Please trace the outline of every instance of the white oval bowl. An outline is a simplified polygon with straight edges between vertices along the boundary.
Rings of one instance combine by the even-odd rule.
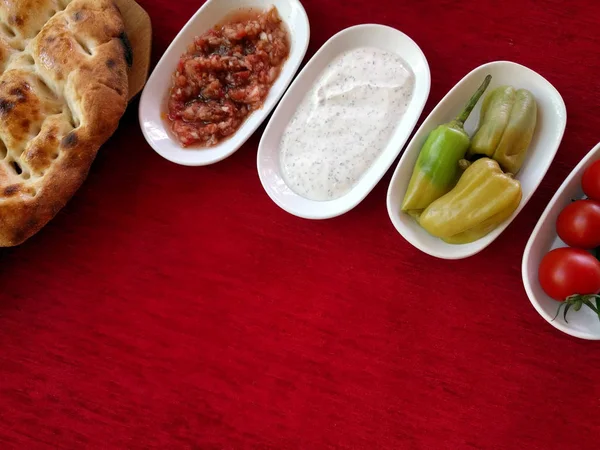
[[[199,9],[181,30],[167,49],[149,78],[141,96],[139,108],[139,121],[145,139],[156,152],[168,160],[181,165],[198,166],[213,164],[230,156],[243,145],[256,130],[275,106],[291,82],[307,51],[310,34],[309,21],[302,4],[297,0],[209,0]],[[173,137],[163,116],[166,111],[172,76],[181,56],[196,36],[206,31],[221,21],[228,15],[242,8],[252,8],[265,9],[272,5],[276,7],[290,35],[291,41],[290,55],[285,63],[279,76],[271,88],[262,108],[252,113],[234,135],[213,147],[207,148],[183,148],[177,140]]]
[[[508,61],[497,61],[482,65],[469,73],[455,86],[447,94],[433,110],[416,133],[404,152],[394,173],[387,193],[387,207],[390,218],[398,232],[415,247],[428,254],[438,258],[451,260],[469,257],[483,250],[497,238],[525,206],[541,182],[554,158],[562,139],[566,125],[567,115],[565,104],[559,92],[543,77],[527,67]],[[449,244],[429,234],[408,215],[401,211],[401,205],[419,153],[429,133],[439,125],[449,122],[457,116],[472,95],[483,81],[487,74],[492,75],[492,80],[486,94],[498,86],[507,84],[530,90],[536,98],[538,109],[538,118],[535,133],[523,166],[516,177],[521,183],[523,195],[520,205],[512,216],[488,235],[472,243],[460,245]],[[482,100],[480,100],[465,125],[465,130],[472,136],[479,121]]]
[[[584,171],[594,162],[600,159],[600,142],[585,157],[568,176],[551,200],[538,222],[527,244],[522,261],[522,277],[526,292],[532,304],[537,311],[546,321],[559,330],[574,337],[590,340],[600,340],[600,323],[596,314],[588,308],[583,308],[577,312],[572,312],[568,317],[568,323],[564,321],[562,314],[554,320],[559,303],[546,295],[540,285],[538,278],[538,269],[542,259],[546,253],[553,249],[567,246],[558,236],[556,232],[556,223],[559,213],[574,199],[579,199],[584,197],[581,185],[581,181]]]
[[[351,27],[340,32],[327,41],[307,64],[288,90],[275,111],[261,139],[257,157],[257,168],[262,185],[271,199],[284,210],[299,217],[310,219],[326,219],[341,215],[358,205],[376,185],[397,157],[413,129],[423,109],[429,94],[430,86],[430,71],[425,55],[412,39],[396,29],[376,24],[367,24]],[[340,54],[353,49],[367,46],[395,53],[400,56],[415,74],[415,85],[412,99],[403,118],[399,123],[387,146],[373,164],[350,191],[338,199],[327,201],[316,201],[305,198],[292,191],[284,181],[280,164],[280,144],[283,132],[302,101],[329,63]]]

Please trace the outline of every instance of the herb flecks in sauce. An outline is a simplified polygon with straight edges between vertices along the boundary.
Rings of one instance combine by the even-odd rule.
[[[328,65],[315,84],[302,101],[283,134],[281,142],[281,166],[286,184],[299,195],[312,200],[325,201],[340,198],[351,190],[373,164],[385,148],[410,104],[414,88],[414,75],[402,58],[393,53],[374,48],[359,48],[341,54]]]

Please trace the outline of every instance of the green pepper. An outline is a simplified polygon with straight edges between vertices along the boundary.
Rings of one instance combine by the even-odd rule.
[[[482,84],[469,101],[459,116],[451,122],[439,126],[432,131],[427,138],[421,150],[413,171],[402,205],[401,209],[415,217],[434,201],[452,189],[460,175],[459,161],[464,158],[470,144],[470,139],[464,128],[464,123],[490,83],[492,77],[488,74]]]
[[[500,86],[489,93],[484,100],[482,107],[479,127],[472,140],[468,156],[483,155],[495,159],[505,171],[515,174],[519,171],[523,163],[535,130],[537,119],[537,104],[532,93],[524,89],[515,90],[512,86]]]
[[[511,174],[505,174],[496,161],[488,158],[481,158],[468,166],[460,178],[454,189],[428,206],[419,217],[419,223],[426,231],[450,244],[463,244],[472,242],[484,237],[512,215],[519,205],[522,197],[522,190],[519,181],[515,180]]]

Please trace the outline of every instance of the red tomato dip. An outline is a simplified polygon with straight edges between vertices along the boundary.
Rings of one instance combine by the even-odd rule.
[[[186,53],[182,55],[174,75],[168,105],[168,117],[174,134],[184,147],[196,144],[203,147],[209,147],[234,134],[248,116],[255,110],[261,107],[272,85],[276,80],[289,53],[290,45],[288,35],[275,7],[273,7],[263,13],[220,25],[195,38]]]

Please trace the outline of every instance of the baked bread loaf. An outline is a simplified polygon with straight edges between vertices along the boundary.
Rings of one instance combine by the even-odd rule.
[[[128,95],[127,66],[131,64],[132,55],[119,10],[110,0],[2,0],[0,7],[0,247],[20,244],[35,233],[57,214],[83,182],[99,148],[115,130],[126,107]]]

